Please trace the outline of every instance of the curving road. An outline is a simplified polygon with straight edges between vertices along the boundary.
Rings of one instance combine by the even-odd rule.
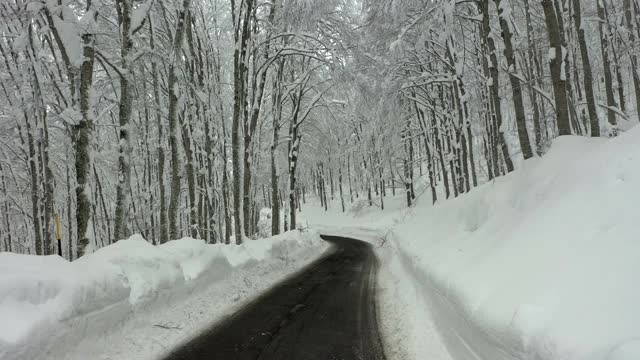
[[[286,280],[224,322],[213,327],[171,353],[165,360],[229,360],[233,359],[304,360],[380,360],[385,359],[377,324],[375,293],[375,280],[377,261],[370,244],[354,239],[323,236],[325,240],[334,244],[334,250],[293,277]]]

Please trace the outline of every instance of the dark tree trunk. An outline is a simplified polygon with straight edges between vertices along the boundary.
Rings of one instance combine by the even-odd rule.
[[[75,128],[75,153],[76,181],[76,234],[78,238],[76,250],[78,258],[83,256],[89,243],[89,238],[93,236],[93,228],[90,224],[93,218],[93,208],[90,196],[90,185],[89,180],[92,175],[91,152],[94,127],[90,98],[93,79],[93,70],[95,57],[94,40],[93,34],[85,32],[82,36],[83,50],[83,61],[81,67],[81,78],[79,95],[80,111],[82,118]],[[98,12],[94,11],[94,22],[97,18]]]
[[[585,36],[585,32],[583,27],[580,0],[572,0],[574,9],[574,24],[578,37],[578,41],[580,50],[583,72],[585,93],[589,118],[590,130],[591,137],[600,137],[600,130],[599,121],[597,113],[594,93],[593,88],[593,79],[591,66]]]
[[[516,116],[516,124],[520,146],[525,160],[531,158],[533,154],[528,134],[521,86],[519,78],[515,75],[517,72],[517,65],[512,40],[513,35],[510,26],[510,18],[505,17],[504,10],[501,4],[502,0],[494,0],[497,8],[498,8],[499,20],[502,32],[502,37],[505,45],[504,54],[507,61],[509,77],[511,85],[515,112]]]
[[[551,61],[550,62],[550,69],[554,93],[557,123],[558,131],[559,135],[571,135],[571,128],[568,107],[566,79],[567,74],[563,71],[563,48],[560,33],[560,29],[558,20],[554,5],[552,0],[542,0],[542,5],[544,12],[546,25],[550,46]]]
[[[634,17],[632,14],[632,9],[631,0],[623,0],[623,4],[625,20],[625,25],[627,29],[629,42],[631,47],[637,46],[636,41],[636,36],[634,26]],[[638,73],[638,63],[637,56],[635,51],[630,51],[631,70],[635,93],[636,112],[640,113],[640,77]]]
[[[599,28],[601,51],[603,62],[605,85],[605,90],[608,109],[607,110],[607,114],[608,120],[611,125],[617,125],[616,113],[610,109],[616,107],[614,95],[613,85],[610,60],[609,56],[611,44],[609,42],[606,27],[605,11],[601,0],[597,1],[597,2],[597,10],[599,21]]]
[[[495,123],[494,127],[495,131],[494,135],[495,137],[494,142],[501,150],[508,172],[512,172],[514,168],[502,130],[502,123],[503,121],[499,91],[499,74],[498,63],[495,44],[493,39],[490,35],[491,31],[490,25],[489,0],[482,0],[480,3],[480,11],[482,15],[482,28],[481,32],[483,45],[488,52],[490,61],[489,67],[490,83],[489,87],[493,104],[495,119]]]
[[[179,237],[178,220],[178,211],[180,203],[181,180],[180,175],[180,161],[179,156],[177,108],[178,104],[178,94],[176,93],[178,80],[177,75],[178,68],[177,63],[182,56],[181,49],[184,36],[186,19],[190,5],[190,0],[183,0],[182,6],[179,13],[177,25],[172,48],[172,60],[169,65],[168,87],[169,99],[168,117],[169,127],[169,141],[171,152],[171,195],[168,214],[169,232],[170,239],[176,239]]]

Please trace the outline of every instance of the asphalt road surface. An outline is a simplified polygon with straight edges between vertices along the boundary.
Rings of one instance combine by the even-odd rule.
[[[223,322],[204,332],[169,355],[165,360],[225,360],[229,359],[304,360],[385,360],[377,323],[375,292],[375,276],[377,268],[377,261],[370,244],[357,240],[338,237],[322,237],[334,245],[334,250],[299,273],[281,283],[261,297]]]

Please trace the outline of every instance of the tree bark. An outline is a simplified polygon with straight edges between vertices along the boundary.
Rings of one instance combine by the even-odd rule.
[[[273,114],[273,136],[270,151],[271,183],[271,199],[272,221],[271,227],[272,237],[280,233],[280,203],[278,199],[278,173],[276,159],[276,155],[279,139],[280,124],[282,111],[282,95],[281,84],[283,76],[284,60],[280,60],[278,64],[277,72],[273,80],[272,102]]]
[[[608,109],[607,110],[607,116],[608,122],[612,125],[617,125],[616,113],[610,109],[616,107],[613,89],[613,85],[610,60],[609,55],[609,49],[610,45],[608,39],[607,31],[605,27],[606,22],[605,15],[605,11],[602,5],[602,0],[597,0],[597,12],[599,20],[599,26],[598,24],[600,39],[600,45],[603,62],[603,67],[605,83],[605,91]]]
[[[544,11],[546,27],[550,45],[549,51],[550,59],[550,69],[554,93],[557,123],[558,131],[559,135],[571,135],[571,126],[569,117],[568,106],[566,80],[566,75],[563,65],[564,54],[560,34],[560,30],[557,16],[562,14],[556,14],[555,8],[552,0],[542,0],[542,6]]]
[[[580,0],[572,0],[574,9],[574,24],[578,37],[578,41],[580,50],[583,72],[585,93],[589,118],[590,130],[591,137],[600,137],[600,130],[599,119],[597,113],[594,93],[593,88],[593,78],[589,55],[585,37],[585,31],[582,22],[582,16]]]
[[[169,239],[175,239],[179,238],[178,220],[178,211],[180,203],[181,180],[180,175],[180,165],[178,135],[178,125],[177,114],[179,85],[177,75],[178,65],[182,56],[181,50],[184,37],[187,16],[190,5],[190,0],[183,0],[181,8],[179,12],[175,35],[173,40],[171,58],[169,62],[168,79],[169,107],[168,111],[169,133],[169,143],[171,151],[171,194],[168,214],[169,230]]]
[[[132,101],[133,95],[130,90],[130,83],[132,79],[131,73],[134,69],[130,66],[129,55],[133,45],[132,39],[131,18],[132,5],[131,0],[116,0],[116,8],[118,13],[119,25],[121,40],[121,68],[120,85],[119,124],[120,128],[119,133],[118,181],[116,199],[114,241],[127,238],[130,234],[128,227],[129,219],[129,209],[131,198],[131,173],[130,158],[131,154],[130,125],[130,121],[132,109]]]
[[[90,101],[91,91],[93,80],[93,72],[95,56],[94,41],[94,35],[90,30],[82,35],[83,53],[83,60],[81,66],[79,100],[81,120],[75,127],[75,157],[76,179],[76,233],[77,237],[76,258],[82,257],[94,233],[93,224],[93,208],[90,196],[91,186],[89,181],[92,175],[91,151],[92,151],[94,125],[93,118],[93,112]],[[98,12],[89,6],[86,12],[93,11],[94,21],[98,19]]]
[[[515,75],[518,71],[512,40],[513,34],[511,30],[511,23],[512,19],[505,16],[505,6],[510,6],[508,3],[509,0],[494,0],[498,10],[499,20],[502,32],[502,37],[505,45],[504,54],[506,58],[508,67],[508,73],[512,90],[513,100],[516,117],[516,125],[522,154],[525,160],[533,157],[533,154],[527,129],[526,118],[524,110],[524,105],[521,86],[519,78]]]
[[[164,176],[165,164],[165,158],[163,136],[163,116],[161,112],[161,102],[160,83],[158,73],[157,65],[156,61],[152,61],[151,65],[153,81],[153,87],[154,99],[156,110],[156,119],[158,131],[157,145],[158,161],[157,169],[158,175],[158,195],[160,203],[159,215],[160,239],[160,243],[165,243],[169,240],[165,190]],[[155,47],[155,40],[154,25],[151,17],[149,23],[150,35],[149,37],[151,50],[154,51]]]
[[[481,31],[483,44],[488,52],[490,61],[489,66],[489,77],[490,75],[489,86],[490,92],[494,109],[495,121],[495,135],[494,143],[501,150],[508,172],[512,172],[514,168],[504,136],[502,125],[503,120],[501,108],[501,102],[499,92],[499,71],[495,43],[491,35],[489,7],[489,0],[482,0],[480,3],[480,11],[482,15],[482,29]]]
[[[232,2],[234,24],[234,40],[235,44],[234,51],[234,105],[231,134],[232,138],[232,161],[233,183],[233,207],[235,240],[236,244],[242,244],[244,235],[242,213],[242,180],[240,150],[240,127],[246,107],[245,101],[246,101],[248,62],[247,44],[251,36],[250,21],[253,10],[253,0],[241,0],[238,9],[235,9],[235,1]]]
[[[623,5],[625,20],[625,24],[628,34],[629,43],[630,48],[637,46],[636,41],[636,36],[634,26],[634,21],[632,13],[632,9],[631,0],[623,0]],[[636,112],[640,114],[640,77],[638,71],[638,63],[637,56],[635,51],[630,51],[631,70],[633,81],[635,94]]]

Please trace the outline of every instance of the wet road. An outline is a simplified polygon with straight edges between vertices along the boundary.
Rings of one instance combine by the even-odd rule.
[[[334,245],[334,250],[293,277],[286,280],[223,322],[204,332],[169,355],[165,360],[225,360],[229,359],[306,360],[384,360],[384,355],[378,330],[375,296],[377,261],[370,244],[357,240],[338,237],[322,237]]]

